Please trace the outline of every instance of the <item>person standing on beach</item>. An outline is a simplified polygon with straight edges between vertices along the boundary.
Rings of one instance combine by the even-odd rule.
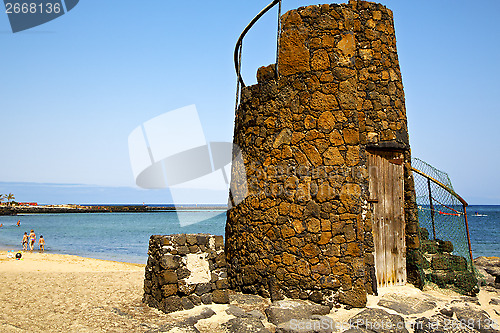
[[[29,241],[30,250],[32,253],[34,246],[34,245],[36,241],[36,234],[35,234],[33,229],[32,228],[29,235],[30,243]]]
[[[27,232],[25,232],[23,237],[22,242],[23,250],[26,251],[27,251],[28,245],[29,236],[28,236]]]
[[[39,239],[39,250],[42,252],[44,252],[44,249],[45,241],[43,237],[43,235],[41,235]]]

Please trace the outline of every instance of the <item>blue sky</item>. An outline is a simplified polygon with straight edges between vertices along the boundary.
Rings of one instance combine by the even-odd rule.
[[[82,0],[73,10],[55,20],[24,32],[12,34],[6,13],[0,13],[1,66],[0,83],[0,136],[2,140],[0,159],[0,183],[0,193],[16,191],[19,182],[78,184],[109,189],[92,197],[99,202],[165,202],[166,192],[129,189],[135,186],[128,155],[127,137],[133,129],[153,117],[190,104],[196,105],[208,141],[232,141],[236,79],[232,57],[235,42],[245,26],[269,1],[237,1],[110,1]],[[500,69],[499,54],[500,28],[497,23],[500,4],[498,0],[474,2],[459,0],[410,1],[393,0],[381,2],[394,11],[399,56],[405,90],[412,154],[449,173],[457,192],[472,204],[500,204],[499,154],[498,124],[500,107],[498,102]],[[243,76],[248,84],[254,83],[257,67],[275,62],[276,10],[266,15],[248,35],[243,48]],[[52,195],[34,185],[31,192],[22,190],[15,196],[19,201],[58,202],[89,202],[89,197],[79,193]],[[284,10],[319,2],[284,0]],[[131,194],[114,198],[120,191]]]

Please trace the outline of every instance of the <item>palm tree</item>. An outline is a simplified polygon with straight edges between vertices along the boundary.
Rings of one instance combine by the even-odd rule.
[[[6,195],[4,194],[0,194],[0,204],[6,199]]]
[[[11,206],[11,201],[15,199],[15,196],[11,193],[9,193],[6,198],[7,198],[9,206],[10,204]]]

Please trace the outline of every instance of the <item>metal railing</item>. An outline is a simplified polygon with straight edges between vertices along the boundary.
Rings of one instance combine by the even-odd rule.
[[[246,86],[243,79],[241,75],[241,66],[242,50],[243,40],[246,35],[249,31],[260,18],[271,9],[279,3],[278,18],[278,31],[277,46],[276,67],[278,63],[279,42],[280,26],[281,6],[283,0],[274,0],[258,13],[245,28],[239,37],[236,44],[234,52],[234,61],[237,78],[236,104],[236,109],[239,103],[240,89]],[[277,68],[276,71],[277,74]]]
[[[465,224],[467,243],[468,241],[468,250],[471,262],[473,264],[473,257],[470,237],[468,220],[467,215],[467,209],[468,203],[459,195],[451,188],[440,181],[429,175],[420,170],[416,169],[415,167],[411,166],[411,170],[415,173],[425,178],[427,182],[428,200],[429,204],[432,227],[433,239],[436,240],[436,228],[435,221],[436,211],[440,214],[445,214],[457,216],[463,215]],[[463,212],[460,212],[446,204],[440,201],[434,197],[431,184],[437,185],[439,187],[448,192],[451,196],[459,201],[463,208]],[[448,209],[454,213],[446,213],[439,211],[435,208],[435,203],[447,208]]]

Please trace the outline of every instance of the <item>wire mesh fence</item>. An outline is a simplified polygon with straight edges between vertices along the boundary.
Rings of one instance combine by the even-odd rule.
[[[466,224],[466,204],[459,199],[454,190],[448,174],[435,168],[427,163],[417,158],[412,158],[413,173],[418,207],[419,223],[421,228],[421,238],[424,251],[425,249],[439,239],[439,244],[445,244],[451,254],[465,258],[467,262],[468,270],[472,272],[473,268],[469,244],[468,232]]]

